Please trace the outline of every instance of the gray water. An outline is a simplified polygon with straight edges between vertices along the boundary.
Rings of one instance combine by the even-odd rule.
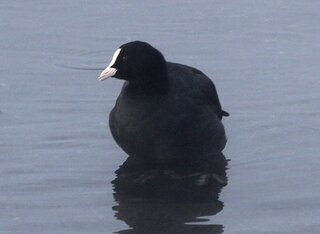
[[[320,100],[320,12],[320,0],[297,1],[286,0],[200,1],[50,1],[25,1],[13,0],[0,3],[0,192],[0,233],[157,233],[171,230],[181,233],[320,233],[320,162],[319,158]],[[111,182],[117,178],[115,172],[128,156],[114,143],[108,128],[108,115],[114,104],[123,82],[113,79],[101,83],[97,79],[100,71],[67,68],[104,68],[119,45],[135,39],[147,41],[163,52],[167,60],[194,66],[206,73],[216,84],[223,107],[232,115],[223,121],[229,138],[224,154],[230,160],[227,172],[228,185],[216,192],[217,198],[210,203],[174,203],[163,200],[142,199],[133,203],[130,196],[119,197]]]

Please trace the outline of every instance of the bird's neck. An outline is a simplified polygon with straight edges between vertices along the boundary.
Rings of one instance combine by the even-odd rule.
[[[142,92],[151,93],[163,93],[167,92],[169,88],[169,84],[168,73],[166,67],[162,67],[161,69],[150,69],[141,74],[133,79],[129,81],[130,85],[133,88],[138,90]]]
[[[139,81],[129,81],[130,89],[137,91],[135,92],[140,92],[148,94],[165,93],[168,91],[169,87],[169,81],[167,76],[163,77],[157,77],[153,76],[152,78],[154,79],[150,80],[150,79]]]

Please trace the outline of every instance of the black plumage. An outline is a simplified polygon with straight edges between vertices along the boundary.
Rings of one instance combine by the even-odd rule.
[[[166,163],[187,161],[204,160],[214,154],[222,151],[226,143],[225,131],[221,121],[222,117],[230,115],[222,109],[215,86],[209,78],[197,69],[181,64],[166,62],[162,54],[146,42],[134,41],[121,46],[110,65],[101,73],[100,80],[106,79],[111,76],[121,79],[126,80],[114,107],[110,114],[109,123],[113,137],[118,144],[129,156],[136,157],[151,163]]]

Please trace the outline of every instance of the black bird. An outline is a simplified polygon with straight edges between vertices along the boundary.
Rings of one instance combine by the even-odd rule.
[[[134,41],[121,46],[114,54],[111,62],[98,79],[103,80],[112,77],[125,80],[123,87],[109,118],[109,125],[113,136],[118,145],[129,155],[145,162],[156,164],[162,164],[190,162],[208,159],[213,155],[222,151],[227,141],[224,128],[221,121],[223,116],[230,116],[227,112],[223,111],[213,82],[199,70],[182,64],[167,62],[161,53],[146,42]]]

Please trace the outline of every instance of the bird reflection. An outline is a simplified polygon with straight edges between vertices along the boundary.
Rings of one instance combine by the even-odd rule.
[[[116,177],[112,182],[114,186],[114,197],[118,205],[113,207],[116,218],[125,222],[129,225],[131,229],[118,231],[117,233],[223,233],[223,225],[219,224],[205,224],[206,219],[200,217],[215,215],[223,209],[223,202],[219,201],[219,195],[223,187],[227,185],[227,179],[226,172],[228,161],[222,153],[212,156],[209,161],[201,162],[195,162],[191,165],[168,166],[164,167],[145,165],[130,156],[119,168],[116,172]]]

